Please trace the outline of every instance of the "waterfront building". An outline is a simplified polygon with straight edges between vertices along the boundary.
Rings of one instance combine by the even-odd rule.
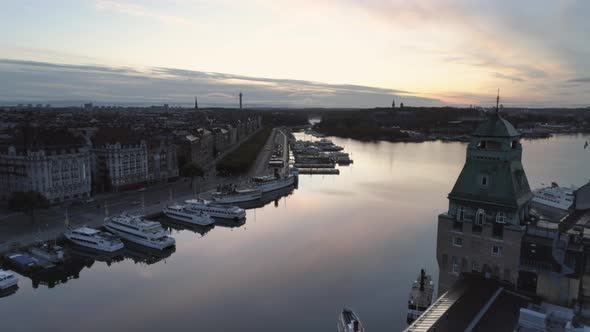
[[[137,188],[144,186],[149,179],[148,168],[148,147],[145,140],[140,139],[129,136],[125,137],[120,135],[122,130],[113,130],[110,127],[109,130],[101,130],[92,139],[93,146],[92,151],[94,154],[94,176],[96,189],[100,191],[110,190],[115,191]]]
[[[472,133],[467,150],[465,164],[449,196],[449,209],[438,217],[437,258],[440,272],[439,277],[439,294],[443,294],[464,273],[475,273],[503,281],[516,286],[519,273],[521,243],[525,230],[525,223],[529,218],[529,206],[532,195],[521,160],[522,154],[522,147],[519,140],[519,134],[510,123],[495,112]]]
[[[176,145],[166,140],[159,140],[150,144],[149,148],[148,171],[148,177],[150,181],[167,181],[171,179],[178,178],[179,174]]]
[[[11,144],[0,149],[0,197],[5,200],[15,191],[33,191],[38,192],[53,203],[86,198],[90,196],[91,188],[91,155],[89,150],[84,144],[83,140],[74,137],[66,131],[55,131],[49,132],[29,129],[25,129],[16,134]]]

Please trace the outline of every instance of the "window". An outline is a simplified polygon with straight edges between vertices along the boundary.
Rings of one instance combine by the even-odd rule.
[[[458,212],[457,216],[459,221],[463,221],[465,217],[465,208],[463,206],[459,206]]]
[[[457,274],[459,274],[461,271],[460,259],[457,257],[453,256],[452,259],[452,273]]]
[[[478,262],[474,260],[472,262],[472,272],[481,272],[480,266]]]
[[[516,149],[518,146],[518,145],[517,141],[512,141],[511,143],[511,147],[512,149]]]
[[[476,220],[475,224],[479,226],[481,226],[485,223],[486,219],[486,215],[484,210],[483,209],[479,209],[477,212],[476,216]]]
[[[481,149],[485,149],[486,147],[486,141],[479,141],[477,145],[477,148]]]
[[[459,237],[453,237],[453,246],[460,247],[464,246],[463,245],[463,238]]]
[[[481,179],[481,183],[480,181],[481,186],[487,187],[488,183],[488,177],[486,176],[482,176]]]
[[[493,244],[492,247],[492,255],[495,256],[502,256],[502,246],[498,244]]]
[[[498,212],[496,218],[496,222],[504,224],[506,221],[506,216],[504,212]]]

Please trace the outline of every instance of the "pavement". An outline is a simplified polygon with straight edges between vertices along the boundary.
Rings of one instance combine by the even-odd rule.
[[[172,202],[181,201],[199,196],[207,199],[211,191],[221,184],[233,183],[239,186],[245,186],[252,176],[258,176],[272,173],[268,165],[275,144],[279,143],[287,147],[287,137],[283,131],[275,128],[247,175],[232,177],[223,177],[217,176],[214,166],[215,162],[211,163],[202,179],[196,178],[191,188],[190,179],[184,178],[174,182],[166,183],[161,183],[146,187],[144,191],[130,191],[100,194],[95,197],[95,201],[87,204],[75,204],[53,206],[49,209],[37,211],[34,224],[25,213],[0,210],[0,253],[32,244],[37,241],[59,238],[64,232],[66,215],[72,227],[85,225],[91,227],[97,227],[103,224],[105,217],[126,211],[133,214],[150,215],[160,212],[164,206]],[[218,160],[231,151],[227,151],[215,160]]]

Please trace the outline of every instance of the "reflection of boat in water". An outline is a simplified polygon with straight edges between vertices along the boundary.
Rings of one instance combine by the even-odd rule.
[[[204,226],[196,224],[192,224],[165,217],[167,218],[161,220],[162,224],[170,229],[179,230],[188,230],[193,232],[198,233],[203,236],[210,231],[216,226],[214,225],[208,225]]]
[[[73,245],[69,248],[68,248],[71,255],[73,257],[77,256],[78,257],[90,259],[94,261],[104,262],[108,265],[114,262],[119,262],[123,260],[122,250],[111,252],[102,251],[93,249],[92,248],[75,245]]]
[[[357,314],[350,309],[345,307],[342,311],[338,318],[337,325],[337,332],[365,332],[365,329]]]
[[[89,258],[77,256],[71,256],[60,264],[46,269],[41,269],[30,273],[26,273],[25,276],[29,277],[32,281],[33,288],[37,288],[41,285],[45,285],[49,288],[53,288],[58,285],[63,284],[72,279],[78,279],[81,271],[85,268],[93,266],[94,260]]]
[[[176,249],[174,246],[166,248],[161,250],[144,246],[134,243],[128,243],[125,247],[122,252],[125,257],[130,259],[137,263],[144,263],[149,265],[154,264],[169,257],[174,253]]]
[[[126,214],[123,214],[106,219],[105,228],[115,234],[128,241],[148,247],[162,250],[169,247],[175,246],[175,241],[163,227],[159,222],[147,220],[139,216],[134,216]]]
[[[407,323],[410,324],[414,321],[432,304],[433,294],[434,289],[433,282],[430,275],[426,275],[424,269],[422,269],[418,278],[414,282],[411,290],[409,295],[408,306]]]

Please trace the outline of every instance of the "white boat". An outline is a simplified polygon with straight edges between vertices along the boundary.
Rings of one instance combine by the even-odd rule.
[[[162,211],[166,216],[172,219],[196,225],[205,226],[211,225],[215,223],[215,221],[210,215],[205,212],[201,210],[187,209],[186,205],[178,204],[173,204],[165,207]]]
[[[284,188],[294,185],[295,181],[295,175],[290,174],[285,177],[281,177],[275,174],[276,175],[261,176],[252,178],[254,186],[262,191],[262,193],[265,193]]]
[[[142,217],[122,214],[117,216],[106,218],[104,225],[106,229],[124,239],[145,246],[161,250],[175,245],[175,239],[169,236],[169,232],[163,228],[161,224],[158,222],[147,220]]]
[[[112,234],[107,232],[103,232],[89,227],[81,227],[76,229],[69,229],[64,234],[67,239],[76,244],[82,246],[101,251],[112,252],[122,249],[124,245],[120,239]]]
[[[337,325],[337,332],[365,332],[365,329],[360,319],[356,313],[350,309],[345,307],[340,314],[338,318]]]
[[[244,209],[234,206],[230,206],[217,203],[201,199],[191,199],[185,201],[186,205],[185,204],[184,209],[192,212],[196,212],[201,211],[206,213],[212,217],[217,218],[240,220],[246,218],[246,213]]]
[[[418,278],[414,281],[409,295],[408,306],[407,323],[410,324],[413,322],[432,304],[434,287],[432,279],[430,275],[426,275],[425,271],[422,269]]]
[[[574,196],[575,188],[571,188],[559,187],[555,182],[549,187],[542,188],[534,191],[532,201],[539,204],[551,207],[557,209],[567,211],[572,205],[574,201]]]
[[[45,260],[52,263],[60,263],[64,261],[64,249],[56,244],[45,243],[41,243],[34,246],[29,249],[29,252],[36,258],[40,259]]]
[[[5,270],[0,269],[0,290],[2,290],[10,288],[18,285],[18,279],[14,274],[13,272]]]
[[[259,189],[237,189],[232,186],[224,188],[218,188],[221,189],[212,194],[213,200],[214,202],[222,204],[228,204],[246,202],[258,200],[262,197],[262,191]]]

